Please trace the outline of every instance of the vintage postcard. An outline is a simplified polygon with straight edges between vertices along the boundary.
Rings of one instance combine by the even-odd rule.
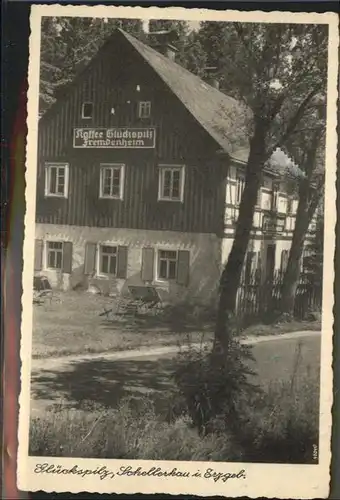
[[[19,490],[55,492],[156,493],[235,497],[326,498],[329,492],[331,447],[333,300],[336,200],[338,21],[336,14],[237,12],[176,8],[34,5],[31,14],[23,290],[22,300],[21,373],[18,466]]]

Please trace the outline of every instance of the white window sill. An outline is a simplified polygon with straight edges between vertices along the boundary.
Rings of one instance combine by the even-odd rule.
[[[118,279],[116,275],[102,274],[97,274],[93,276],[92,279],[111,280],[109,279]]]
[[[45,198],[62,198],[67,199],[68,197],[64,194],[59,194],[45,193]]]
[[[124,201],[123,200],[123,198],[118,196],[105,196],[101,195],[100,194],[99,199],[112,200]]]
[[[167,279],[157,278],[154,281],[154,285],[167,285],[171,284],[176,283],[176,278]]]
[[[179,203],[183,203],[183,200],[181,199],[164,198],[162,198],[158,197],[158,200],[156,201],[166,202]]]

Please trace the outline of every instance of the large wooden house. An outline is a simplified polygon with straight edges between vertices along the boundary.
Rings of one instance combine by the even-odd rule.
[[[39,120],[38,166],[36,212],[35,272],[47,275],[52,284],[65,289],[89,286],[94,283],[104,292],[119,293],[128,284],[153,283],[171,298],[183,298],[189,294],[193,299],[205,298],[216,289],[222,265],[226,260],[232,244],[238,209],[244,183],[244,169],[248,156],[247,141],[239,122],[246,114],[239,103],[174,62],[174,53],[170,46],[161,46],[155,50],[118,29],[85,69]],[[265,173],[254,220],[253,235],[246,261],[246,272],[260,267],[267,275],[286,264],[294,226],[297,201],[288,197],[284,183],[277,182],[277,172],[268,168]]]

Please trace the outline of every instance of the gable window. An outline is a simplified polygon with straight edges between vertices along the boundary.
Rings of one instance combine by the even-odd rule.
[[[243,192],[245,185],[245,180],[243,176],[237,175],[236,182],[236,203],[238,206],[241,202]]]
[[[99,247],[99,274],[103,275],[107,275],[116,276],[117,274],[117,260],[118,251],[117,246],[101,245]]]
[[[177,251],[169,250],[158,250],[158,278],[164,280],[171,280],[176,279],[177,275],[177,271],[178,253]]]
[[[124,181],[124,165],[110,164],[101,164],[100,169],[100,198],[123,199]]]
[[[68,187],[68,178],[69,168],[68,164],[55,163],[49,163],[45,165],[45,196],[62,197],[67,197]]]
[[[50,269],[62,269],[63,253],[63,243],[61,242],[48,241],[46,244],[47,260],[47,268]]]
[[[151,116],[151,102],[149,101],[140,101],[138,104],[138,117],[141,118],[147,118]]]
[[[183,201],[184,187],[184,166],[166,165],[160,165],[159,176],[159,188],[158,199],[168,201]]]
[[[89,102],[84,102],[82,105],[82,119],[88,119],[92,118],[93,114],[93,103]]]

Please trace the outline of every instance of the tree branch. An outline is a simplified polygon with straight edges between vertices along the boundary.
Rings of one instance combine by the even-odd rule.
[[[268,157],[270,157],[275,150],[281,145],[284,144],[294,131],[297,125],[300,121],[308,105],[312,99],[317,93],[320,89],[321,85],[320,84],[313,88],[313,89],[305,98],[300,105],[295,113],[292,117],[285,131],[282,136],[272,148]]]
[[[244,37],[243,30],[243,29],[240,23],[236,22],[233,23],[233,24],[237,34],[249,57],[249,62],[253,69],[255,74],[257,75],[257,70],[256,65],[253,64],[253,53],[247,42]]]
[[[313,193],[312,198],[307,211],[309,220],[311,220],[314,215],[316,209],[322,197],[323,193],[323,188],[322,190],[320,185],[319,189],[315,189]]]

